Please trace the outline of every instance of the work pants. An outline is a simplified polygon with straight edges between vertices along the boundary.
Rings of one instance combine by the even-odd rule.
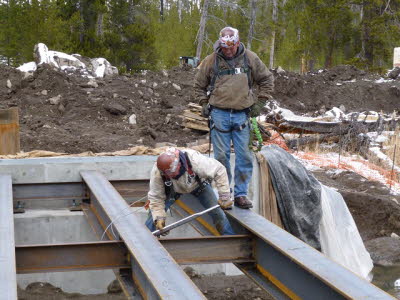
[[[232,141],[235,153],[235,161],[234,180],[235,184],[234,189],[234,197],[247,196],[248,188],[252,173],[253,168],[252,159],[252,153],[249,148],[250,132],[250,125],[248,119],[247,113],[243,111],[239,112],[217,109],[219,108],[213,108],[211,112],[211,139],[213,146],[215,159],[224,165],[228,173],[229,183],[231,183],[232,178],[230,162],[231,148],[231,141]],[[244,128],[242,126],[246,124]]]
[[[233,235],[235,234],[224,212],[221,208],[217,208],[208,213],[212,219],[215,226],[219,233],[223,235]],[[217,198],[211,186],[207,185],[204,190],[199,193],[195,196],[201,204],[205,209],[212,207],[218,204],[217,202]],[[152,215],[150,210],[147,221],[146,219],[145,224],[152,232],[156,230],[156,228],[154,224]],[[165,206],[165,212],[174,204],[175,200],[173,199],[167,199]]]

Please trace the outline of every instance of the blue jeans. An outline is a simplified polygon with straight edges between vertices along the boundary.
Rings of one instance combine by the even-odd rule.
[[[215,226],[219,233],[223,235],[233,235],[235,234],[225,214],[221,208],[217,208],[208,213],[212,219]],[[215,194],[213,190],[210,185],[207,185],[205,189],[196,197],[202,205],[206,209],[211,207],[217,205],[217,199]],[[150,210],[147,221],[146,219],[145,224],[152,232],[156,230],[153,220],[152,215]],[[168,199],[165,204],[165,212],[169,209],[172,204],[176,201]]]
[[[235,184],[234,189],[234,197],[247,196],[248,187],[252,174],[253,167],[252,160],[252,153],[249,148],[250,132],[250,126],[246,112],[234,112],[213,108],[211,112],[212,124],[214,127],[211,131],[211,139],[213,146],[215,159],[216,159],[224,165],[228,173],[229,183],[232,181],[231,166],[230,168],[231,140],[235,151],[235,161],[234,180]],[[237,130],[242,124],[246,124],[245,128],[241,130]],[[223,132],[216,130],[218,129],[229,132]]]

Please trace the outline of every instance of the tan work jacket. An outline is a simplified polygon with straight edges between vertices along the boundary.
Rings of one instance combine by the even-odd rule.
[[[200,103],[207,102],[216,107],[226,109],[242,110],[251,107],[256,101],[252,88],[249,88],[249,84],[247,74],[243,73],[228,75],[222,75],[216,78],[214,88],[210,95],[207,95],[207,90],[214,75],[214,66],[216,57],[218,57],[217,61],[219,70],[225,70],[235,68],[244,68],[244,53],[246,53],[249,69],[250,67],[250,86],[253,87],[254,83],[258,85],[258,98],[269,99],[274,86],[274,79],[272,73],[267,69],[265,65],[255,53],[249,50],[245,49],[244,45],[241,43],[238,49],[239,53],[232,59],[226,59],[223,55],[221,50],[218,47],[215,52],[205,58],[201,64],[200,69],[195,76],[194,89],[196,98]]]
[[[215,159],[204,156],[198,152],[190,149],[187,149],[183,151],[187,153],[194,173],[199,176],[200,179],[209,179],[210,181],[214,181],[219,194],[230,193],[229,181],[225,167]],[[150,189],[148,193],[148,200],[151,202],[149,206],[154,220],[158,218],[166,218],[165,205],[166,196],[165,191],[165,185],[159,170],[158,169],[156,164],[153,165],[150,177]],[[198,184],[195,178],[190,178],[189,174],[186,172],[177,180],[171,179],[175,192],[182,194],[190,193],[198,187]]]

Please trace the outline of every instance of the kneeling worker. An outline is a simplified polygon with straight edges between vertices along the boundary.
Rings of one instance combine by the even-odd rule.
[[[150,189],[148,193],[148,197],[150,210],[149,216],[146,222],[146,226],[152,231],[164,228],[166,217],[166,212],[169,208],[180,195],[189,193],[195,196],[206,209],[216,205],[218,201],[221,207],[213,210],[209,213],[219,233],[226,235],[230,235],[234,234],[230,224],[225,214],[221,208],[226,209],[232,208],[233,201],[231,200],[229,183],[227,173],[225,167],[215,159],[204,156],[198,152],[190,149],[184,151],[173,148],[169,148],[159,156],[151,172],[150,179]],[[219,199],[218,200],[210,184],[213,180],[215,182],[218,192]]]

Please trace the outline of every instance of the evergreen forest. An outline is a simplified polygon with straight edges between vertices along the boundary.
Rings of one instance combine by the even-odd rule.
[[[49,49],[91,57],[104,57],[123,72],[135,72],[146,69],[157,70],[178,65],[180,56],[197,56],[202,58],[211,53],[219,32],[225,25],[239,28],[241,41],[249,48],[257,53],[269,68],[280,66],[291,71],[304,71],[330,67],[341,64],[351,64],[363,69],[381,71],[392,66],[393,48],[400,45],[400,0],[193,0],[0,0],[0,60],[4,63],[14,67],[33,60],[33,46],[40,42],[45,43]]]

